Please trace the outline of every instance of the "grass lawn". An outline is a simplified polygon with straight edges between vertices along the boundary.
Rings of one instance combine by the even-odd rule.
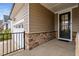
[[[0,41],[6,40],[10,40],[12,38],[10,33],[5,33],[7,34],[4,33],[2,34],[0,34]]]
[[[9,29],[5,29],[7,30],[3,30],[0,34],[0,41],[6,40],[10,40],[12,37],[11,30]]]

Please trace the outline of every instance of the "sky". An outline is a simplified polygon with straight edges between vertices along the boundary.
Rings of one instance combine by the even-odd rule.
[[[12,3],[0,3],[0,20],[3,20],[3,15],[9,15],[11,11],[12,7]]]

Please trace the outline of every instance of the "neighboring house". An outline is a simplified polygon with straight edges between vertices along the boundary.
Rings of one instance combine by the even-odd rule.
[[[7,29],[11,29],[11,32],[13,28],[11,19],[10,19],[8,15],[4,15],[4,20],[3,24],[4,26],[4,30]]]
[[[0,31],[4,30],[3,29],[3,20],[0,20]]]
[[[64,3],[66,4],[59,3],[59,4],[48,3],[42,4],[44,3],[38,4],[40,3],[33,4],[35,3],[30,3],[29,5],[27,4],[15,3],[17,4],[14,4],[12,11],[10,15],[11,20],[12,19],[14,26],[17,29],[13,31],[20,32],[25,31],[26,35],[25,33],[26,40],[25,41],[25,45],[26,49],[31,49],[39,45],[48,41],[56,38],[57,39],[65,40],[68,41],[73,42],[74,46],[76,34],[79,30],[79,9],[78,4],[74,3],[66,3],[68,4]]]

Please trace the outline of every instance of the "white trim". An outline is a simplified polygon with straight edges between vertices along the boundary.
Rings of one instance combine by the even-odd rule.
[[[29,13],[29,3],[28,5],[28,9],[27,7],[28,11],[28,34],[30,31],[30,20],[29,16],[30,18]]]
[[[58,39],[61,40],[72,41],[72,40],[61,38]]]
[[[59,13],[58,15],[58,40],[59,38]]]
[[[70,20],[71,24],[70,22],[71,28],[71,42],[72,40],[72,9],[71,12],[71,22]]]
[[[58,39],[67,40],[68,41],[72,41],[72,9],[67,9],[60,11],[58,14]],[[71,33],[71,38],[70,39],[60,38],[59,35],[60,31],[59,33],[59,14],[66,13],[66,12],[70,12],[71,14],[71,19],[70,17],[71,20],[70,22],[71,24],[70,23],[71,27],[70,29],[71,31],[70,35]]]
[[[30,25],[29,27],[30,23],[29,14],[29,4],[25,4],[27,7],[27,29],[29,30],[26,31],[26,26],[24,31],[26,32],[25,33],[29,33],[30,31],[29,32],[30,27],[29,29]],[[24,23],[25,23],[26,19],[25,19]]]
[[[60,13],[61,13],[61,11],[63,11],[63,12],[69,10],[71,10],[78,7],[78,5],[75,5],[75,6],[67,8],[63,10],[59,11],[55,12],[55,14]]]
[[[24,22],[24,19],[20,20],[13,24],[14,25],[20,24],[20,23]]]

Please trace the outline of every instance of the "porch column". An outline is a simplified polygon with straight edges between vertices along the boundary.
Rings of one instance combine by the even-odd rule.
[[[76,38],[76,44],[75,51],[76,49],[75,54],[77,56],[79,56],[79,33],[77,33]]]

